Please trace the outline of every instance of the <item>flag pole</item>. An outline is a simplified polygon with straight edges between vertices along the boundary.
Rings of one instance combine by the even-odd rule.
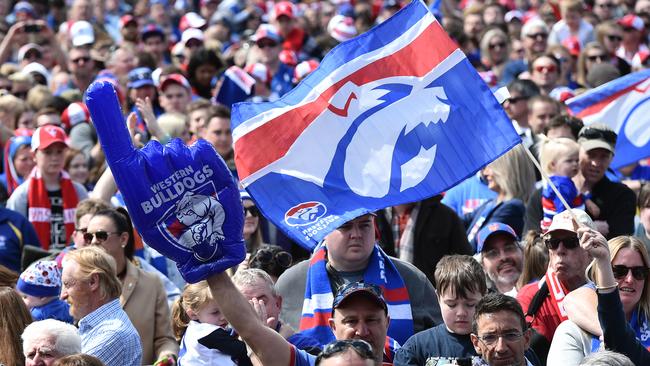
[[[530,151],[529,149],[524,147],[524,149],[528,156],[535,166],[540,173],[543,178],[550,186],[560,200],[564,207],[568,211],[575,223],[580,224],[576,216],[572,211],[571,208],[552,181],[550,180],[548,176],[544,171],[539,163],[535,157]]]

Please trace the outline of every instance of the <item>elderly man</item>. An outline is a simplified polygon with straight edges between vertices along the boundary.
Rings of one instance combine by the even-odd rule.
[[[636,210],[635,202],[636,198],[634,192],[623,184],[611,181],[605,175],[612,161],[617,138],[617,134],[603,124],[592,124],[581,129],[578,135],[578,141],[580,145],[579,162],[580,170],[578,175],[574,178],[574,182],[580,192],[590,192],[592,201],[600,208],[599,214],[589,212],[595,223],[597,230],[609,239],[621,235],[632,235],[634,231],[634,218]],[[531,230],[539,230],[543,214],[541,202],[541,188],[532,194],[527,204],[524,231]]]
[[[116,265],[114,259],[101,248],[93,246],[83,248],[69,252],[64,258],[63,263],[61,298],[70,303],[70,313],[78,323],[82,344],[82,352],[95,356],[108,366],[140,365],[142,357],[142,347],[139,335],[127,315],[120,306],[119,298],[121,291],[121,285],[116,273]]]
[[[545,52],[547,48],[549,30],[547,25],[539,18],[535,18],[526,22],[521,31],[521,40],[525,53],[525,59],[511,61],[505,65],[500,85],[507,85],[518,77],[522,73],[527,71],[529,63],[537,56]]]
[[[211,275],[207,280],[213,297],[217,302],[221,311],[233,327],[265,366],[310,366],[315,364],[317,358],[302,350],[298,350],[274,330],[262,322],[246,299],[237,289],[226,273]],[[385,365],[392,365],[392,354],[384,354],[384,347],[388,340],[387,332],[390,321],[388,314],[388,307],[379,287],[362,282],[353,282],[342,288],[329,306],[332,306],[334,313],[326,320],[336,340],[353,339],[362,339],[371,345],[375,365]]]
[[[24,330],[22,334],[23,350],[26,366],[50,366],[58,359],[65,356],[80,353],[81,351],[81,339],[76,328],[72,325],[53,319],[47,319],[29,324]]]
[[[523,251],[518,242],[518,238],[514,230],[508,225],[501,223],[491,223],[482,229],[478,234],[478,241],[477,250],[480,254],[480,261],[486,274],[490,281],[489,285],[498,292],[514,296],[517,294],[516,284],[523,270]]]
[[[402,344],[415,332],[427,329],[441,322],[440,309],[432,285],[424,274],[414,266],[398,259],[388,257],[375,243],[375,215],[365,214],[346,223],[326,236],[323,245],[317,249],[311,259],[302,262],[287,270],[277,281],[276,288],[284,300],[281,318],[291,325],[318,339],[323,345],[331,342],[334,338],[325,321],[329,316],[330,309],[323,304],[348,283],[363,280],[367,283],[379,285],[390,291],[386,299],[390,306],[391,326],[387,334]]]
[[[287,325],[282,323],[279,316],[282,308],[282,297],[277,294],[273,281],[269,274],[260,269],[254,268],[252,269],[238,270],[232,279],[235,284],[241,293],[251,302],[263,321],[271,328],[275,330],[291,343],[299,349],[305,350],[311,353],[320,351],[320,343],[315,339],[299,332]]]
[[[586,226],[595,230],[595,224],[585,212],[577,209],[572,209],[573,216],[568,210],[555,215],[547,233],[542,237],[549,251],[549,265],[547,273],[541,281],[527,285],[521,288],[517,298],[528,314],[534,316],[532,320],[532,327],[550,342],[558,325],[568,318],[563,305],[564,298],[569,292],[584,286],[591,286],[584,274],[590,260],[589,255],[579,244],[577,233],[578,226]],[[529,309],[534,298],[539,291],[543,297],[543,302],[537,311]],[[575,222],[574,217],[580,222]]]
[[[471,336],[472,342],[477,353],[481,355],[482,359],[487,365],[494,366],[508,365],[512,366],[541,365],[534,353],[526,352],[530,344],[532,334],[526,325],[526,321],[521,307],[516,300],[509,296],[501,294],[488,294],[477,304],[473,322],[473,332]]]

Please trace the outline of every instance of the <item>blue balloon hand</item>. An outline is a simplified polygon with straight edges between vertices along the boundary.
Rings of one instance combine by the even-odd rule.
[[[226,164],[209,143],[201,139],[188,148],[178,139],[171,140],[165,147],[153,140],[140,150],[134,148],[121,111],[115,90],[111,84],[106,82],[95,82],[88,88],[85,99],[107,160],[134,223],[146,243],[175,262],[186,281],[193,283],[238,264],[246,257],[242,231],[244,219],[242,206],[238,188]]]

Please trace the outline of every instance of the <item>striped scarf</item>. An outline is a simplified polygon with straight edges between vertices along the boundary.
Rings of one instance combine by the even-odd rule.
[[[48,192],[39,170],[35,169],[32,174],[29,184],[28,191],[28,219],[33,225],[43,249],[48,250],[51,242],[51,204]],[[75,223],[74,223],[76,208],[78,201],[77,193],[71,180],[67,172],[63,171],[61,175],[60,182],[63,205],[63,211],[66,240],[71,237],[75,228]]]
[[[396,340],[399,344],[403,344],[408,338],[414,334],[411,306],[407,290],[401,277],[394,264],[376,243],[364,275],[364,281],[381,287],[388,307],[388,313],[391,319],[388,331],[388,336]],[[315,338],[323,345],[328,344],[336,339],[329,326],[328,321],[332,315],[332,305],[334,296],[327,273],[326,265],[327,249],[323,244],[315,252],[310,261],[310,265],[307,275],[307,282],[300,326],[300,332]]]

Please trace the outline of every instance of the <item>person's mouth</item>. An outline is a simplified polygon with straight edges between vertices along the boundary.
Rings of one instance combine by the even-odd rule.
[[[635,289],[630,287],[625,286],[623,287],[619,287],[619,292],[624,293],[635,293],[636,291]]]

